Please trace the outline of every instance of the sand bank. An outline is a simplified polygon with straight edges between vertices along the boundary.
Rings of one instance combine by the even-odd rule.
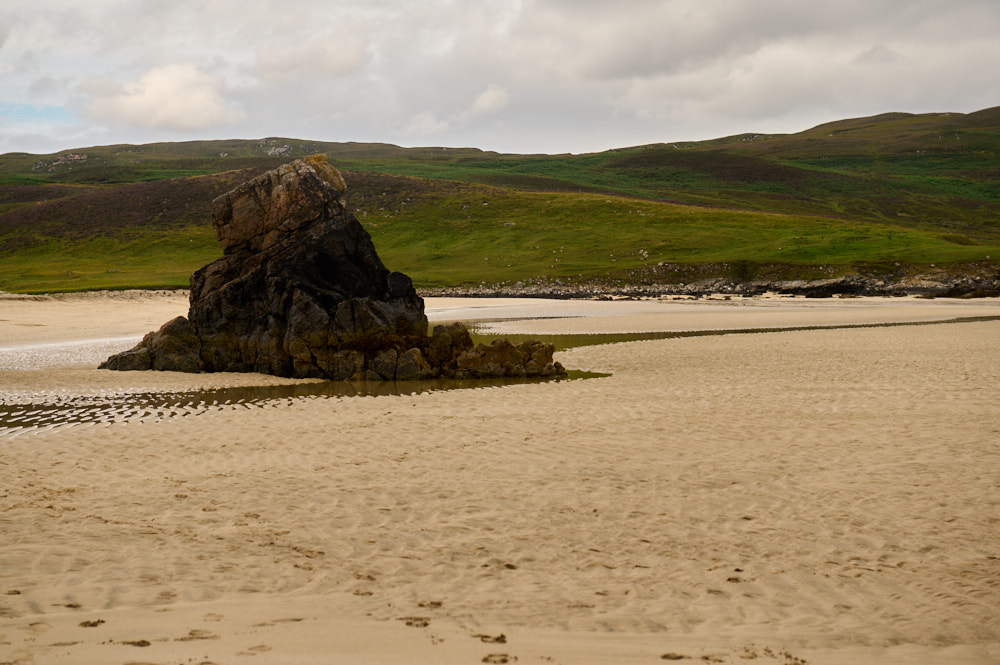
[[[605,301],[587,300],[501,299],[461,299],[439,298],[427,299],[429,317],[442,319],[452,316],[464,321],[477,321],[481,330],[501,334],[520,333],[537,335],[743,329],[818,326],[834,326],[945,320],[963,317],[996,316],[1000,311],[1000,298],[975,300],[943,299],[930,301],[913,297],[886,297],[835,299],[810,299],[799,297],[769,296],[750,298],[662,299]]]
[[[1000,321],[910,327],[818,330],[676,339],[578,348],[559,354],[566,367],[613,373],[602,379],[370,398],[300,398],[208,407],[159,419],[57,428],[0,439],[0,662],[481,663],[649,663],[682,656],[692,662],[833,663],[996,663],[1000,657],[1000,496]],[[765,327],[998,314],[996,301],[891,301],[826,301],[805,306],[758,304],[680,311],[651,303],[427,302],[432,319],[494,319],[576,312],[558,323],[589,330],[714,325],[731,330],[763,317]],[[23,395],[34,390],[94,394],[143,386],[166,390],[273,378],[102,372],[70,366],[0,371],[0,395]],[[63,339],[113,336],[81,314],[79,333],[64,323]],[[0,326],[40,319],[0,304]],[[171,316],[159,310],[135,334],[154,328]]]

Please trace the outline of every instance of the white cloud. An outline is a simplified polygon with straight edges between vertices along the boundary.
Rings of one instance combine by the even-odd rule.
[[[472,104],[462,115],[466,117],[472,117],[496,112],[501,110],[508,105],[510,96],[507,90],[495,84],[490,84],[487,89],[480,93],[475,99]]]
[[[258,49],[256,55],[258,75],[265,80],[276,80],[306,77],[337,77],[356,72],[364,66],[366,57],[364,40],[358,35],[348,35],[344,37],[327,35],[304,44],[288,46],[269,46]]]
[[[62,79],[57,79],[51,76],[43,76],[31,82],[27,89],[28,94],[32,98],[42,98],[57,95],[61,93],[65,93],[68,88],[69,78],[64,76]]]
[[[1000,4],[995,0],[918,0],[906,3],[865,0],[602,0],[336,0],[298,0],[292,5],[271,0],[127,0],[4,0],[0,5],[0,104],[69,108],[90,124],[74,133],[54,126],[52,132],[66,143],[99,134],[104,141],[183,140],[191,137],[292,135],[325,140],[415,142],[431,136],[439,145],[469,145],[504,151],[590,151],[635,144],[714,137],[742,131],[798,131],[810,123],[888,111],[972,111],[1000,103]],[[38,123],[19,127],[20,119],[4,129],[14,134],[41,134]]]
[[[157,129],[180,130],[199,130],[227,125],[242,117],[243,113],[227,102],[223,95],[223,78],[203,72],[192,64],[172,64],[149,70],[137,79],[120,85],[106,80],[93,79],[81,89],[90,99],[85,111],[92,117],[103,122]]]
[[[900,56],[893,50],[883,44],[876,44],[857,56],[854,62],[861,64],[868,64],[877,65],[893,63],[900,60]]]
[[[445,121],[441,120],[432,112],[426,111],[417,114],[410,119],[405,125],[402,131],[402,134],[409,137],[428,137],[442,134],[449,129],[449,124]]]

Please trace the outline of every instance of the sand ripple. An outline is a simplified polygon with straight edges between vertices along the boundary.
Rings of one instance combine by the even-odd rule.
[[[216,405],[192,417],[139,417],[127,423],[56,428],[0,440],[0,616],[6,641],[43,655],[39,633],[72,620],[60,640],[148,639],[179,650],[196,629],[225,637],[230,614],[245,611],[256,617],[229,654],[213,650],[215,663],[267,646],[275,660],[292,660],[302,642],[282,650],[259,635],[290,634],[316,640],[280,620],[300,620],[317,635],[354,616],[415,631],[446,654],[466,643],[483,649],[458,662],[479,662],[490,653],[528,654],[518,636],[539,629],[554,635],[588,635],[596,646],[628,635],[628,656],[603,662],[652,662],[668,652],[740,663],[753,652],[764,662],[797,662],[748,645],[803,649],[878,648],[882,658],[808,657],[809,662],[994,662],[1000,637],[1000,493],[1000,321],[923,326],[696,337],[577,348],[558,355],[565,366],[613,374],[605,379],[386,396],[274,399],[250,408]],[[745,647],[743,651],[696,649],[691,645],[721,644]],[[137,634],[132,613],[160,629]],[[485,645],[472,635],[502,635],[508,643]],[[651,639],[661,648],[638,654],[630,649]],[[102,628],[79,629],[81,619],[109,621]],[[212,619],[181,625],[194,611]]]
[[[578,349],[563,355],[563,362],[616,373],[608,379],[354,400],[295,400],[263,405],[254,411],[214,408],[196,419],[147,420],[127,426],[46,432],[5,443],[6,453],[18,457],[17,476],[5,465],[7,495],[2,524],[12,536],[0,556],[0,570],[17,570],[26,594],[6,599],[7,612],[41,611],[60,601],[103,607],[211,600],[239,593],[351,593],[362,611],[387,619],[439,602],[441,614],[471,628],[529,623],[563,629],[783,635],[805,644],[951,644],[1000,638],[995,608],[1000,603],[996,441],[1000,356],[992,355],[997,323],[934,327],[686,339]]]

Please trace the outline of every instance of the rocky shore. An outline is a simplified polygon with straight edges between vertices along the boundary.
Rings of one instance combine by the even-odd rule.
[[[640,284],[593,282],[566,283],[559,281],[502,283],[444,287],[415,287],[420,297],[523,297],[569,299],[635,298],[666,297],[706,297],[714,295],[735,295],[747,297],[769,293],[817,298],[867,296],[891,297],[914,296],[930,298],[942,297],[965,298],[1000,297],[1000,266],[991,273],[987,270],[971,273],[919,274],[901,278],[882,278],[860,275],[851,275],[826,279],[746,280],[718,277],[682,283],[656,283]],[[24,294],[0,292],[0,300],[49,300],[55,298],[77,298],[100,297],[126,299],[149,294],[177,292],[173,291],[104,290],[67,294]]]
[[[592,282],[564,283],[557,281],[541,283],[483,284],[475,286],[421,288],[417,290],[423,297],[505,297],[574,298],[640,298],[676,296],[703,297],[720,294],[724,295],[753,296],[769,293],[817,298],[833,297],[898,296],[977,298],[1000,296],[1000,268],[994,267],[966,273],[921,273],[900,278],[867,276],[858,274],[811,280],[804,279],[782,280],[755,279],[745,280],[724,277],[706,278],[684,283],[641,283],[637,284]]]

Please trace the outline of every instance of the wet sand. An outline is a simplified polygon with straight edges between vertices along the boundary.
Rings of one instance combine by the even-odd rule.
[[[1000,661],[1000,494],[1000,320],[927,325],[733,334],[582,347],[559,353],[564,366],[612,374],[601,379],[375,397],[290,397],[245,404],[217,404],[150,417],[0,435],[0,662],[91,663],[255,662],[264,663],[545,663],[754,662],[767,663],[994,663]],[[617,302],[428,299],[431,320],[475,320],[506,333],[737,329],[870,324],[1000,315],[1000,302],[898,299]],[[28,345],[118,337],[124,347],[187,307],[182,296],[136,297],[101,304],[98,322],[93,298],[47,303],[0,300],[0,406],[85,398],[110,402],[136,392],[290,383],[272,376],[102,372],[50,345],[43,370],[24,360]]]

